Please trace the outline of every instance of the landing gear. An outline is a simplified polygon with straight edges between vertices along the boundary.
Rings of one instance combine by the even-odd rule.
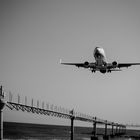
[[[96,71],[92,69],[91,72],[93,73],[94,72],[95,74]]]
[[[111,73],[111,70],[109,69],[106,71],[109,73]]]

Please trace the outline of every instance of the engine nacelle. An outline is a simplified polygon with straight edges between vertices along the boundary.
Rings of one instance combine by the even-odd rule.
[[[89,62],[87,61],[84,62],[84,67],[87,68],[89,68]]]
[[[113,61],[112,64],[113,66],[117,66],[118,63],[115,61]]]

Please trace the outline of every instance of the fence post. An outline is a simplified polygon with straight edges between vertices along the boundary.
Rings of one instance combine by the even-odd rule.
[[[27,96],[25,96],[25,104],[27,107]]]
[[[96,125],[97,121],[96,123],[96,118],[95,116],[95,121],[93,123],[93,132],[94,138],[96,135]]]
[[[34,102],[32,97],[31,102],[31,106],[33,107],[34,106]]]
[[[3,109],[5,105],[4,99],[4,95],[3,90],[1,85],[0,90],[0,140],[4,139],[3,138]]]
[[[74,114],[74,110],[72,110],[70,111],[71,117],[71,140],[74,140],[74,121],[75,117]]]
[[[107,135],[107,130],[108,128],[107,127],[108,123],[106,119],[105,124],[105,133],[103,137],[105,139],[109,139],[109,135]]]
[[[118,124],[116,124],[116,136],[118,133]]]
[[[105,123],[105,136],[107,136],[107,120]]]
[[[18,95],[18,104],[20,104],[20,95],[18,93],[17,97]]]
[[[112,123],[112,137],[114,134],[114,123]]]
[[[97,126],[97,118],[95,117],[96,118],[92,118],[94,119],[93,124],[93,133],[92,131],[93,135],[92,137],[91,135],[91,140],[98,140],[97,131],[96,124]]]

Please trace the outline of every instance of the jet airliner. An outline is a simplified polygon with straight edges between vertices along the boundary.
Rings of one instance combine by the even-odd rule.
[[[95,59],[95,62],[91,62],[91,63],[87,61],[86,61],[83,63],[62,63],[61,59],[60,62],[60,63],[66,65],[74,65],[78,67],[78,68],[81,67],[86,68],[90,70],[91,70],[92,73],[98,71],[104,74],[107,73],[111,73],[113,71],[121,71],[120,67],[121,68],[125,67],[127,68],[133,65],[140,65],[140,63],[117,63],[117,61],[113,61],[112,63],[108,63],[106,60],[106,57],[104,49],[100,47],[96,47],[93,52],[93,55]]]

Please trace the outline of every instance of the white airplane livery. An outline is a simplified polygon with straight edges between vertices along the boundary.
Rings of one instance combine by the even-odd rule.
[[[94,72],[99,71],[104,74],[109,72],[110,74],[113,71],[121,71],[121,69],[119,68],[127,67],[127,68],[133,65],[140,65],[140,63],[118,63],[115,61],[114,61],[111,63],[107,63],[104,49],[100,47],[96,47],[93,52],[93,55],[95,59],[95,62],[91,62],[91,63],[87,61],[86,61],[83,63],[62,63],[61,59],[60,62],[60,63],[66,65],[74,65],[78,67],[78,68],[81,67],[86,68],[91,70],[91,72]]]

